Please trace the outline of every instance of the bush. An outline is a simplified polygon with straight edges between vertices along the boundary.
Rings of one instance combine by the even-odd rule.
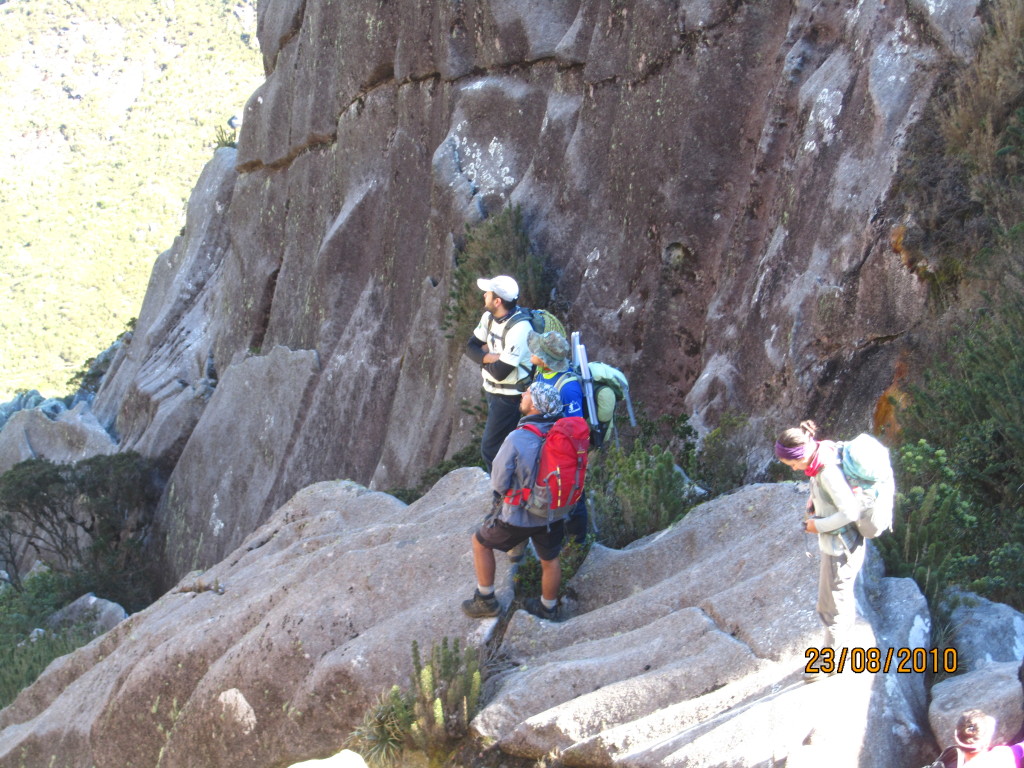
[[[641,440],[636,440],[628,450],[612,443],[592,457],[587,480],[588,506],[599,541],[609,547],[620,548],[638,539],[667,527],[681,518],[695,501],[693,485],[677,466],[671,452],[657,445],[648,446]]]
[[[717,496],[739,487],[744,483],[747,471],[747,466],[744,458],[746,450],[746,438],[743,432],[749,421],[746,416],[726,411],[720,418],[719,424],[705,436],[699,452],[693,453],[688,469],[694,480],[712,496]]]
[[[554,284],[553,273],[541,256],[534,252],[527,236],[520,207],[514,205],[473,227],[467,225],[465,244],[457,255],[449,297],[449,304],[442,323],[449,337],[461,342],[469,338],[483,313],[482,295],[476,284],[478,278],[504,274],[514,276],[520,288],[519,304],[531,308],[552,309]]]
[[[1019,567],[1024,538],[1024,506],[1021,495],[1021,479],[1024,475],[1024,406],[1019,395],[1024,385],[1024,298],[1014,292],[986,307],[958,329],[951,339],[946,358],[935,362],[920,386],[911,389],[912,401],[903,414],[905,436],[913,442],[901,449],[897,468],[898,498],[896,530],[901,542],[900,552],[889,550],[887,560],[891,569],[914,576],[928,595],[947,584],[956,584],[1018,607],[1024,607],[1024,572]]]
[[[49,616],[72,599],[71,586],[68,579],[48,570],[43,570],[26,577],[20,590],[7,586],[0,589],[0,709],[10,704],[22,689],[28,686],[56,658],[66,654],[90,641],[92,636],[78,627],[59,633],[46,633],[33,640],[29,639],[34,629],[41,627]]]
[[[943,449],[934,447],[925,440],[903,446],[894,455],[894,469],[897,481],[893,533],[876,539],[890,575],[914,578],[930,602],[962,571],[964,562],[960,554],[962,537],[977,537],[978,520],[971,512],[971,505],[959,489],[956,473]]]

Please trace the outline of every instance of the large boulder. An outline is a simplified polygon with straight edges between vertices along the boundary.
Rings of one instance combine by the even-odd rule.
[[[935,738],[941,749],[952,745],[954,728],[961,713],[969,709],[979,709],[995,717],[997,721],[996,741],[1004,744],[1024,727],[1024,682],[1017,676],[1022,662],[997,662],[980,666],[962,674],[944,679],[932,687],[928,717]]]
[[[382,689],[410,682],[412,641],[426,648],[444,637],[493,646],[488,703],[473,722],[474,730],[511,754],[534,757],[558,751],[567,765],[751,765],[790,760],[786,764],[910,768],[925,743],[924,675],[848,671],[809,686],[799,680],[809,649],[819,645],[822,631],[813,611],[817,554],[808,557],[798,523],[807,487],[790,484],[751,486],[697,508],[676,526],[617,552],[597,547],[569,586],[574,595],[569,620],[555,625],[515,611],[503,633],[499,619],[469,620],[458,608],[474,587],[469,536],[488,503],[487,477],[475,468],[452,472],[412,506],[348,482],[323,482],[302,490],[226,558],[204,573],[190,575],[168,594],[84,648],[58,660],[0,715],[0,768],[50,764],[102,768],[130,765],[193,766],[197,755],[220,768],[275,766],[334,755]],[[865,647],[919,643],[914,627],[928,623],[923,599],[910,582],[872,577],[860,598],[859,642]],[[512,600],[509,563],[499,555],[498,596],[505,605]]]
[[[125,619],[128,615],[124,608],[117,603],[98,597],[91,593],[87,593],[49,616],[45,622],[48,629],[60,631],[74,628],[87,631],[93,636],[98,636],[112,629]]]
[[[943,611],[948,617],[949,634],[948,645],[957,651],[959,669],[963,671],[981,669],[994,663],[1007,662],[1018,662],[1024,658],[1024,614],[1005,604],[993,602],[976,594],[953,588],[943,594]]]
[[[0,430],[0,473],[5,472],[19,462],[36,458],[49,460],[56,463],[73,463],[99,455],[108,455],[117,451],[118,445],[95,418],[86,404],[82,403],[69,410],[61,410],[52,416],[37,408],[16,411],[6,422]]]
[[[701,432],[714,427],[724,412],[749,414],[746,464],[754,474],[769,456],[762,435],[799,414],[828,412],[836,424],[862,429],[879,395],[894,382],[898,362],[913,367],[943,327],[926,310],[928,291],[891,250],[901,163],[942,73],[972,55],[981,27],[976,0],[950,4],[866,0],[855,6],[806,0],[663,2],[576,0],[554,4],[527,0],[419,4],[282,0],[260,6],[258,27],[268,78],[248,102],[238,150],[220,149],[193,194],[184,233],[157,263],[133,340],[118,355],[94,403],[100,422],[114,428],[124,446],[167,462],[207,453],[200,421],[222,424],[247,411],[249,395],[209,396],[230,370],[281,347],[319,360],[300,392],[288,376],[265,381],[263,402],[302,403],[261,465],[271,473],[242,495],[220,496],[217,518],[234,530],[224,546],[185,544],[199,553],[193,564],[206,568],[302,486],[341,476],[381,489],[415,485],[423,471],[467,445],[480,378],[442,325],[465,228],[504,205],[520,205],[530,242],[551,261],[567,327],[584,330],[591,357],[611,361],[628,372],[635,396],[653,415],[686,413]],[[225,467],[247,464],[250,445],[221,438],[219,461],[181,471],[169,490],[200,501]]]

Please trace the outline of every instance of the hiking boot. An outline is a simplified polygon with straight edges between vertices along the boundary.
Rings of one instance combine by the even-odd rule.
[[[560,605],[556,603],[554,607],[550,609],[545,606],[539,597],[532,597],[526,599],[524,603],[524,609],[529,613],[540,618],[552,621],[560,621]]]
[[[473,598],[462,602],[462,609],[465,614],[472,618],[484,618],[493,617],[499,615],[501,611],[501,606],[495,594],[485,597],[480,595],[479,591],[475,590]]]

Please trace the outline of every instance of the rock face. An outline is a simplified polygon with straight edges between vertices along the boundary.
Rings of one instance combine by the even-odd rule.
[[[223,561],[200,575],[191,575],[164,597],[81,650],[58,660],[0,716],[0,767],[52,764],[120,768],[126,765],[194,766],[196,755],[221,768],[286,765],[336,754],[377,694],[394,683],[408,684],[413,639],[426,648],[444,636],[477,645],[495,634],[497,619],[474,621],[463,616],[458,605],[474,588],[469,536],[488,501],[486,478],[478,469],[463,469],[446,476],[429,494],[411,506],[348,482],[322,482],[300,492]],[[797,524],[807,487],[781,484],[749,487],[695,509],[678,525],[617,552],[596,548],[570,586],[576,595],[569,620],[555,625],[516,611],[492,659],[505,670],[490,678],[487,704],[472,725],[510,754],[535,757],[559,750],[568,766],[770,765],[909,767],[921,764],[925,722],[924,675],[845,673],[809,686],[799,681],[808,648],[820,643],[821,629],[813,611],[817,556],[808,559]],[[860,598],[859,634],[865,646],[914,645],[927,638],[925,601],[909,581],[872,578]],[[511,601],[508,562],[499,556],[499,598]]]
[[[712,428],[725,410],[751,415],[748,465],[755,472],[768,456],[763,433],[805,416],[860,430],[897,366],[935,331],[925,314],[926,291],[891,252],[889,202],[906,142],[947,64],[968,57],[979,36],[976,3],[790,0],[653,2],[592,0],[384,4],[373,1],[278,0],[260,5],[258,27],[268,78],[247,104],[238,150],[220,149],[198,183],[181,238],[158,260],[133,340],[119,351],[93,407],[121,442],[176,469],[161,511],[164,536],[187,530],[187,540],[165,541],[172,577],[215,562],[296,491],[312,482],[347,476],[377,489],[409,486],[429,467],[468,443],[472,422],[460,408],[480,398],[477,372],[440,328],[464,227],[510,203],[521,206],[533,245],[556,267],[567,327],[582,330],[592,356],[623,367],[650,414],[689,413],[698,429]]]

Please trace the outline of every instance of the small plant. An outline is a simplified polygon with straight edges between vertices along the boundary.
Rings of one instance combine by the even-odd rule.
[[[417,641],[412,642],[413,673],[413,690],[409,692],[395,686],[381,695],[346,741],[346,745],[363,756],[371,768],[389,768],[398,764],[405,748],[416,749],[426,754],[430,766],[442,766],[468,732],[468,724],[478,711],[482,686],[482,676],[477,650],[469,648],[461,650],[459,640],[449,643],[448,638],[443,638],[440,644],[434,644],[426,661],[422,659]]]
[[[345,746],[355,751],[362,756],[370,768],[391,768],[398,765],[414,719],[412,698],[396,685],[386,692],[381,694],[377,701],[366,713],[361,723],[346,741]]]
[[[418,643],[413,642],[412,651],[415,674],[414,719],[410,727],[410,737],[414,745],[426,754],[432,765],[441,765],[456,743],[467,735],[469,723],[477,713],[482,685],[482,678],[477,650],[468,648],[461,652],[458,639],[449,645],[448,638],[443,638],[440,644],[435,644],[426,663],[421,662]]]
[[[234,129],[228,130],[221,126],[217,126],[215,130],[215,140],[214,145],[215,149],[227,147],[234,148],[237,146],[236,141],[236,135]]]

